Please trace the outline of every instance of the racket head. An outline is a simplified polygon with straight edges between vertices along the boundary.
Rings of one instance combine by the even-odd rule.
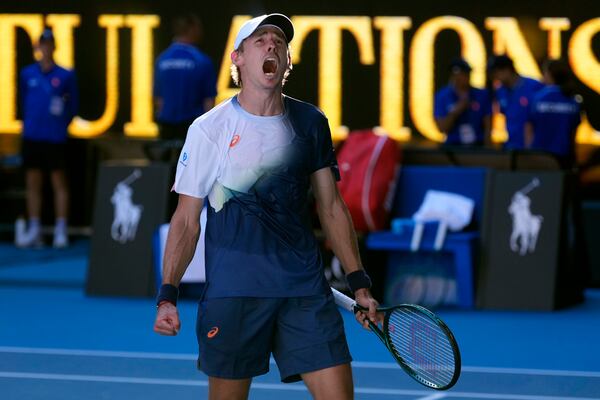
[[[423,307],[412,304],[402,304],[394,307],[386,308],[382,330],[387,347],[401,367],[414,379],[425,386],[438,390],[446,390],[452,387],[458,380],[461,370],[461,359],[459,347],[451,331],[445,323],[431,311]]]

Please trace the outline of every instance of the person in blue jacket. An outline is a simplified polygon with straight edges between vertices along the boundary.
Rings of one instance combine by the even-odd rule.
[[[435,98],[434,115],[438,128],[446,134],[446,145],[479,145],[490,144],[491,118],[491,104],[487,90],[475,88],[470,85],[470,77],[471,67],[463,58],[458,58],[451,63],[449,84],[437,92]]]
[[[212,61],[209,56],[199,50],[195,45],[200,42],[202,34],[202,27],[200,19],[195,14],[177,16],[173,23],[174,39],[172,44],[160,54],[155,63],[154,88],[154,97],[156,116],[159,126],[161,139],[176,140],[184,141],[189,126],[198,117],[213,107],[215,103],[216,91],[216,72]]]
[[[572,166],[575,159],[575,137],[577,128],[581,121],[581,108],[580,103],[574,94],[572,86],[572,79],[570,69],[566,62],[559,60],[548,60],[543,65],[543,72],[544,82],[547,86],[536,94],[532,102],[529,113],[529,119],[526,129],[526,144],[532,149],[545,151],[554,154],[565,167]]]
[[[519,75],[514,67],[513,60],[505,55],[498,55],[491,58],[488,64],[488,71],[491,75],[491,79],[499,85],[495,89],[495,100],[499,103],[500,111],[506,116],[506,127],[508,134],[508,139],[504,145],[504,149],[514,150],[525,149],[525,125],[528,119],[529,106],[536,93],[543,88],[543,84],[537,80]]]
[[[58,66],[53,57],[55,42],[53,32],[46,28],[39,39],[38,46],[41,56],[39,61],[24,68],[20,74],[19,88],[22,104],[23,119],[22,140],[22,157],[26,183],[26,205],[29,221],[27,230],[16,238],[16,245],[22,247],[35,247],[43,245],[40,223],[42,204],[43,173],[49,170],[54,195],[55,223],[53,246],[59,248],[68,246],[67,226],[69,191],[66,173],[67,145],[67,129],[78,108],[78,91],[74,71]]]

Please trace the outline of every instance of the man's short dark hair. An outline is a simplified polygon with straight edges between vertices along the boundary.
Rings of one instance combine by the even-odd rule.
[[[516,72],[513,61],[509,56],[505,55],[495,55],[489,60],[488,65],[488,70],[491,71],[502,69],[509,69],[514,72]]]
[[[173,31],[174,36],[181,36],[187,34],[193,26],[197,26],[202,30],[202,23],[199,17],[195,14],[185,14],[174,17],[172,25]]]
[[[53,32],[51,28],[45,27],[41,35],[40,34],[39,43],[46,42],[50,42],[54,43],[54,41],[55,41]]]
[[[452,73],[460,73],[460,72],[469,74],[470,73],[472,69],[470,65],[465,59],[461,58],[456,58],[451,61],[449,68],[449,72]]]

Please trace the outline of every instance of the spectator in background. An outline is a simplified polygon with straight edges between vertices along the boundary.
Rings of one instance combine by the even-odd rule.
[[[575,160],[575,136],[577,128],[581,121],[581,107],[573,92],[572,78],[570,69],[566,62],[558,60],[548,60],[543,65],[543,80],[547,86],[538,92],[532,101],[529,113],[529,120],[526,126],[526,134],[525,138],[527,147],[552,153],[558,157],[563,167],[572,167]]]
[[[491,104],[487,90],[475,88],[470,85],[470,77],[471,67],[464,59],[459,58],[451,62],[449,84],[437,92],[435,98],[434,115],[438,128],[447,135],[445,143],[449,145],[477,145],[490,144],[491,118]]]
[[[491,58],[488,65],[488,70],[492,79],[495,83],[495,99],[499,103],[500,111],[506,116],[506,128],[508,132],[508,139],[504,146],[507,149],[525,149],[525,144],[524,133],[525,125],[528,119],[528,114],[529,106],[535,94],[544,87],[542,83],[531,78],[520,76],[516,71],[512,59],[505,55],[498,55]]]
[[[200,42],[202,34],[202,24],[197,15],[184,15],[176,17],[173,23],[174,41],[164,52],[159,55],[155,65],[154,94],[156,117],[160,127],[160,135],[162,139],[177,140],[184,140],[189,126],[199,116],[213,107],[215,103],[216,89],[216,75],[212,60],[195,46]]]
[[[26,182],[26,203],[29,222],[27,231],[15,238],[18,247],[35,247],[43,245],[40,224],[42,204],[43,171],[49,171],[54,195],[55,223],[53,246],[59,248],[68,246],[67,225],[69,190],[65,171],[67,154],[66,146],[68,125],[77,112],[78,104],[78,94],[75,73],[59,66],[54,61],[53,55],[55,48],[54,36],[50,29],[45,29],[39,39],[38,48],[41,54],[41,60],[24,68],[20,75],[20,91],[23,109],[22,156]]]

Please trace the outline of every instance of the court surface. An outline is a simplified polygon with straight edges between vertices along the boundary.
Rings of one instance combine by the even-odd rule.
[[[51,250],[27,251],[14,249],[8,242],[0,244],[0,399],[88,399],[201,400],[207,398],[207,378],[195,369],[196,340],[194,330],[196,306],[193,300],[182,300],[180,309],[183,325],[179,336],[174,338],[157,336],[152,331],[155,308],[153,299],[101,297],[87,297],[84,292],[89,245],[84,240],[64,251]],[[565,399],[600,399],[600,290],[587,290],[585,304],[552,313],[444,310],[438,312],[455,333],[462,352],[463,372],[457,385],[449,391],[439,392],[428,389],[415,382],[397,367],[373,335],[359,327],[348,312],[343,311],[347,335],[354,361],[353,368],[357,399],[508,399],[512,400]],[[254,380],[249,398],[260,400],[283,399],[311,399],[303,384],[281,384],[277,369],[273,363],[270,373]]]

